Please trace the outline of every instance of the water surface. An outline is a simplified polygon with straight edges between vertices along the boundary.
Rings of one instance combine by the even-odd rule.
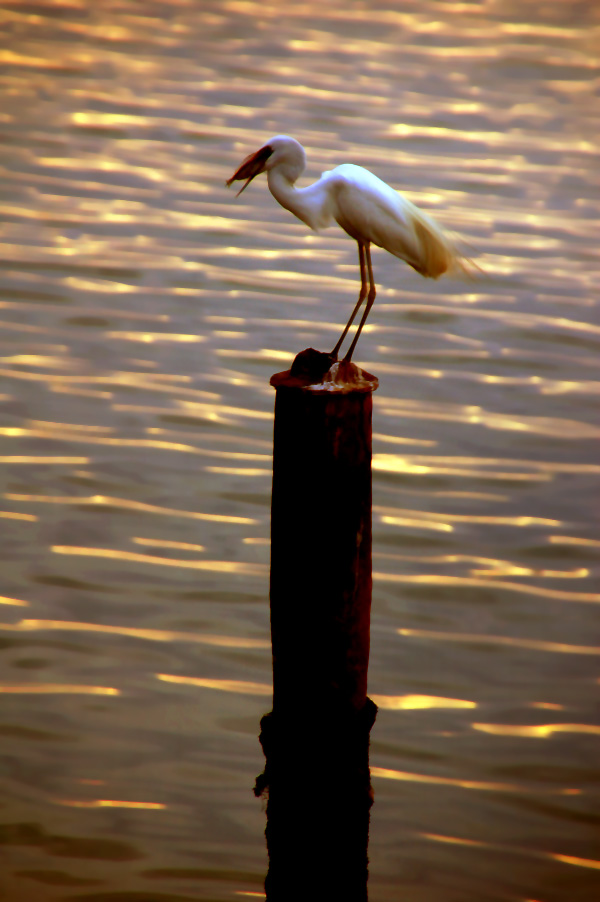
[[[0,397],[2,558],[0,714],[4,783],[0,810],[1,898],[7,902],[231,900],[261,898],[265,869],[264,812],[250,790],[263,763],[257,722],[270,705],[268,590],[270,480],[273,392],[267,381],[304,347],[331,348],[358,294],[356,245],[336,227],[316,236],[275,203],[260,178],[237,200],[223,185],[242,158],[279,132],[295,135],[308,149],[308,181],[340,162],[363,164],[460,235],[484,273],[476,281],[426,280],[381,250],[373,255],[379,294],[355,359],[381,380],[374,411],[374,592],[370,693],[381,709],[372,734],[371,902],[590,902],[600,896],[598,836],[599,535],[594,527],[598,461],[600,207],[597,159],[600,13],[592,3],[390,1],[287,4],[249,0],[52,0],[1,3]]]

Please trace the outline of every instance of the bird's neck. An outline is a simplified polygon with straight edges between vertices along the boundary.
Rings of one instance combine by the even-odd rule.
[[[269,190],[281,206],[288,210],[313,229],[317,229],[319,225],[318,211],[315,206],[314,200],[311,196],[311,186],[299,190],[294,186],[295,178],[291,178],[280,169],[276,167],[267,173]]]

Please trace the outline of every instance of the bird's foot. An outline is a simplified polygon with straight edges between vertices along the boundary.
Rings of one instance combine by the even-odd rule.
[[[290,370],[272,375],[270,382],[275,388],[283,387],[298,388],[313,392],[325,391],[335,393],[366,392],[374,391],[378,385],[378,379],[346,359],[339,361],[332,355],[310,348],[298,353]]]
[[[313,391],[326,391],[346,393],[357,391],[362,392],[375,390],[379,384],[376,377],[362,369],[345,358],[341,361],[334,361],[327,372],[323,375],[321,381],[308,387]]]

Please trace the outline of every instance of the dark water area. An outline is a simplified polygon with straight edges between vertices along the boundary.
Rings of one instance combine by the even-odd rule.
[[[294,135],[308,150],[307,184],[340,162],[363,164],[460,236],[482,272],[475,280],[426,280],[383,250],[372,253],[379,294],[354,359],[381,381],[374,398],[373,521],[374,576],[370,692],[380,709],[372,734],[371,902],[591,902],[600,898],[599,804],[600,750],[600,640],[597,509],[600,366],[599,274],[600,7],[590,2],[388,0],[284,4],[275,0],[45,0],[0,3],[0,527],[2,531],[0,603],[0,898],[5,902],[211,902],[263,898],[265,814],[251,787],[263,766],[257,724],[272,702],[268,590],[273,391],[268,380],[306,346],[330,350],[358,295],[356,245],[337,226],[315,235],[273,201],[262,176],[238,199],[223,184],[244,157],[278,133]],[[314,524],[317,541],[333,524]]]

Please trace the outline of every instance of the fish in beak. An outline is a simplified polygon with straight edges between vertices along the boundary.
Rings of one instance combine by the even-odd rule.
[[[238,196],[242,193],[253,178],[265,170],[264,165],[273,152],[273,149],[268,144],[246,158],[241,165],[231,177],[226,181],[225,185],[230,186],[233,181],[246,179],[246,182],[238,192],[236,196]]]

